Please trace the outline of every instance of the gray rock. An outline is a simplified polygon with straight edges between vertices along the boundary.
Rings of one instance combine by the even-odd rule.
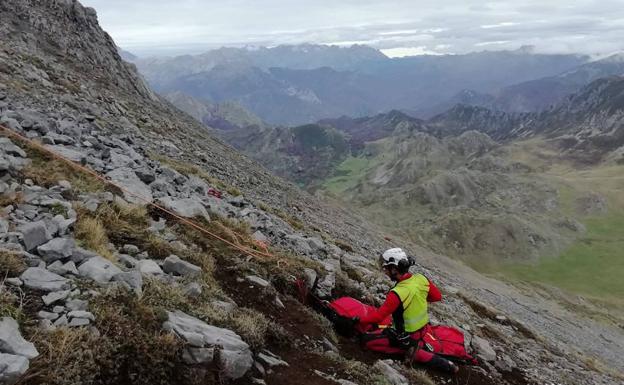
[[[183,353],[182,358],[184,362],[191,365],[195,365],[205,363],[210,363],[214,361],[215,350],[216,349],[212,347],[208,348],[200,348],[188,347]]]
[[[312,250],[312,252],[317,254],[326,253],[326,246],[322,239],[314,237],[307,239],[308,244]]]
[[[282,301],[281,300],[278,295],[276,295],[273,302],[277,307],[281,309],[285,309],[286,308]]]
[[[53,218],[53,222],[56,226],[58,230],[57,231],[58,234],[62,236],[63,235],[67,234],[70,227],[74,225],[77,219],[73,218],[65,219],[62,215],[58,215]]]
[[[70,327],[76,327],[87,326],[89,325],[91,321],[89,319],[83,318],[72,318],[68,325]]]
[[[80,247],[75,247],[72,252],[71,259],[74,263],[79,264],[89,259],[96,257],[98,257],[98,254],[82,248]]]
[[[330,351],[338,353],[339,351],[337,347],[330,341],[325,337],[323,337],[322,342],[322,344],[324,348],[326,351]]]
[[[8,221],[3,218],[0,218],[0,234],[6,234],[9,230],[9,225]]]
[[[158,204],[180,216],[187,218],[202,217],[209,221],[210,218],[206,209],[198,199],[191,198],[177,199],[169,197],[158,198]]]
[[[146,204],[145,200],[152,203],[153,198],[151,189],[142,181],[139,178],[133,170],[129,168],[118,168],[106,174],[111,180],[125,189],[124,194],[124,199],[132,204]]]
[[[168,312],[168,320],[163,324],[163,328],[168,331],[172,331],[188,342],[195,341],[199,338],[202,342],[203,346],[195,346],[198,347],[220,347],[219,364],[226,378],[237,379],[243,376],[251,367],[253,363],[253,357],[248,345],[233,331],[209,325],[196,318],[190,316],[180,311]]]
[[[69,288],[69,282],[66,278],[39,267],[29,267],[20,277],[26,287],[39,290],[51,292],[64,290]]]
[[[29,368],[29,360],[25,357],[18,355],[0,353],[0,383],[8,385],[13,385]]]
[[[56,320],[59,316],[59,314],[52,312],[43,311],[39,311],[36,316],[40,319],[46,319],[52,321]]]
[[[319,280],[317,285],[316,292],[317,295],[322,298],[327,298],[331,297],[336,282],[335,273],[331,272],[326,275],[326,276]]]
[[[318,276],[315,270],[308,268],[304,268],[303,272],[306,285],[306,286],[309,291],[313,287],[315,282],[316,282]]]
[[[75,264],[73,261],[69,261],[62,266],[62,270],[66,272],[65,274],[79,275],[79,273]]]
[[[47,149],[57,154],[74,162],[81,163],[86,162],[86,155],[80,151],[76,149],[70,147],[66,147],[61,145],[44,145]]]
[[[192,264],[186,261],[181,260],[177,255],[171,255],[165,259],[163,265],[163,269],[165,273],[189,277],[196,277],[200,275],[202,271],[200,267]]]
[[[235,310],[237,306],[235,303],[217,300],[213,300],[212,302],[211,300],[211,306],[226,313],[230,313],[234,311]]]
[[[53,312],[59,314],[57,313],[61,313],[65,312],[65,307],[63,306],[54,306],[53,308]]]
[[[149,259],[144,259],[146,260],[140,260],[138,263],[138,268],[141,273],[141,274],[148,275],[164,275],[164,273],[158,264],[153,260]]]
[[[71,190],[72,188],[72,186],[70,182],[66,180],[62,180],[56,183],[60,186],[63,190]]]
[[[142,286],[143,282],[141,273],[139,271],[133,270],[134,271],[124,272],[115,275],[112,279],[112,281],[117,282],[121,282],[127,285],[131,289],[135,291],[139,295],[142,291]]]
[[[91,258],[78,267],[79,276],[89,278],[101,284],[109,282],[113,276],[122,272],[121,270],[110,261],[100,256]]]
[[[0,351],[5,353],[19,355],[31,359],[37,357],[39,354],[34,345],[23,338],[19,330],[19,326],[16,320],[10,317],[4,317],[0,319]]]
[[[252,239],[256,240],[257,241],[266,243],[268,242],[268,238],[260,231],[258,230],[252,234]]]
[[[289,365],[288,363],[284,361],[279,357],[272,353],[266,350],[264,350],[264,351],[257,354],[257,357],[260,362],[266,366],[271,367],[281,366],[285,366],[288,367]]]
[[[396,370],[393,366],[393,360],[378,360],[373,367],[383,374],[384,378],[390,383],[394,385],[409,385],[408,379]]]
[[[472,341],[472,345],[475,350],[480,357],[484,360],[490,362],[494,362],[497,356],[496,353],[488,341],[478,336],[474,336]]]
[[[185,294],[190,297],[199,297],[202,293],[202,285],[196,282],[191,282],[184,287]]]
[[[143,182],[147,184],[149,184],[155,181],[156,179],[155,173],[150,169],[146,167],[136,169],[135,172],[139,179]]]
[[[74,311],[70,311],[67,315],[70,319],[75,318],[84,318],[93,321],[95,321],[95,316],[90,312],[82,310],[72,310]]]
[[[270,283],[262,278],[257,276],[250,275],[245,277],[246,280],[254,285],[259,286],[265,288],[270,286]]]
[[[47,306],[49,306],[59,301],[60,301],[64,300],[68,298],[70,294],[70,290],[67,290],[63,291],[58,291],[52,292],[46,295],[42,296],[43,303]]]
[[[71,311],[80,310],[86,310],[88,307],[88,301],[84,300],[76,299],[71,299],[73,300],[68,300],[65,305],[67,309]]]
[[[27,251],[32,251],[37,247],[49,241],[51,237],[48,232],[45,223],[42,221],[38,221],[23,225],[18,228],[18,232],[23,233],[23,242],[25,246]]]
[[[3,281],[8,285],[19,287],[23,285],[23,281],[21,279],[17,278],[7,278]]]
[[[294,234],[290,234],[285,237],[286,240],[290,242],[295,252],[299,254],[303,254],[308,255],[313,253],[313,251],[309,244],[307,239],[300,235]]]
[[[66,315],[63,315],[60,317],[55,321],[54,320],[53,326],[58,327],[60,327],[67,326],[69,322],[68,323],[68,319]]]
[[[134,268],[138,265],[139,261],[131,256],[129,255],[123,254],[119,254],[121,255],[118,255],[119,262],[124,266],[128,268]]]
[[[62,259],[72,256],[75,245],[75,241],[70,238],[55,238],[44,244],[36,248],[43,261],[50,262]]]
[[[125,244],[122,248],[122,252],[131,256],[138,254],[140,251],[138,247],[134,245],[129,244]]]
[[[3,154],[25,158],[28,156],[21,148],[17,146],[8,138],[2,137],[0,140],[0,153]]]

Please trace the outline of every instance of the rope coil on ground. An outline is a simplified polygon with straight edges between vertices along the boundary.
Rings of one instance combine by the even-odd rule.
[[[244,253],[257,258],[262,257],[275,257],[270,253],[251,249],[232,242],[210,231],[204,227],[189,219],[181,216],[157,204],[152,201],[121,186],[106,178],[95,171],[89,168],[71,160],[28,138],[0,124],[0,128],[10,136],[17,139],[38,150],[48,154],[52,157],[60,160],[70,165],[80,171],[86,173],[108,185],[112,186],[126,194],[130,195],[151,206],[175,218],[181,222]]]

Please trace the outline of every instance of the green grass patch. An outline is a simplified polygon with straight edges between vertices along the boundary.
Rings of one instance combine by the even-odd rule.
[[[350,156],[341,163],[336,169],[332,177],[328,178],[323,184],[323,188],[333,194],[337,194],[338,195],[356,186],[359,181],[364,177],[366,173],[374,164],[374,160],[361,157],[356,157]]]
[[[605,216],[588,218],[584,222],[587,228],[587,234],[575,242],[564,252],[556,258],[543,258],[536,265],[516,264],[502,267],[503,272],[521,280],[541,282],[557,286],[570,292],[609,299],[624,305],[624,279],[624,259],[621,254],[624,249],[624,215],[619,212]]]

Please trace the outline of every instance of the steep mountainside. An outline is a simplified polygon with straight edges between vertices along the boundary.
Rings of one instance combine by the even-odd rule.
[[[375,267],[374,258],[382,249],[399,244],[418,257],[418,269],[444,288],[445,301],[431,308],[433,321],[461,326],[483,361],[480,367],[463,367],[455,380],[432,373],[440,382],[457,381],[468,384],[521,384],[565,382],[577,384],[618,384],[623,339],[619,322],[598,306],[530,287],[520,289],[481,275],[449,259],[404,240],[388,241],[376,227],[354,214],[320,201],[275,176],[213,137],[199,123],[154,95],[142,82],[133,67],[123,62],[111,38],[99,28],[95,11],[72,0],[6,0],[0,3],[0,123],[3,127],[0,142],[0,273],[5,277],[0,286],[0,381],[25,384],[196,384],[247,383],[288,384],[295,378],[300,384],[388,383],[388,376],[398,371],[420,384],[427,379],[397,363],[372,365],[378,358],[361,352],[351,340],[336,338],[326,322],[296,300],[291,276],[319,277],[319,295],[352,295],[379,300],[390,287]],[[67,157],[105,177],[99,180],[52,155],[48,151]],[[234,246],[186,225],[189,218]],[[566,308],[579,307],[600,318],[599,322]],[[137,195],[165,207],[176,216],[141,202]],[[15,136],[15,132],[34,141],[29,144]]]
[[[443,103],[464,89],[471,89],[483,93],[490,93],[502,87],[525,81],[561,73],[586,62],[587,58],[575,55],[538,55],[526,50],[503,52],[483,52],[464,55],[430,56],[390,59],[370,47],[358,46],[347,48],[304,45],[255,50],[224,48],[201,55],[170,58],[147,59],[136,61],[138,68],[156,90],[163,93],[177,91],[216,103],[234,100],[269,123],[295,125],[343,115],[352,116],[366,116],[393,109],[405,109],[411,111],[426,111]]]
[[[495,109],[511,112],[527,112],[543,110],[560,102],[566,97],[575,93],[585,86],[597,79],[615,75],[624,75],[624,54],[618,54],[603,59],[584,64],[575,69],[553,76],[534,80],[506,87],[496,93],[496,98],[488,106]]]
[[[624,78],[615,76],[596,80],[548,110],[538,113],[508,113],[492,111],[486,108],[461,105],[456,106],[450,110],[433,118],[428,122],[435,131],[441,134],[458,134],[470,130],[479,130],[498,140],[505,140],[543,136],[557,146],[564,156],[571,157],[585,164],[596,163],[606,159],[621,162],[624,143],[624,134],[622,112],[624,108],[623,97]]]
[[[235,102],[226,102],[216,105],[206,101],[194,98],[179,92],[175,92],[163,95],[168,101],[181,110],[185,112],[206,126],[222,130],[230,130],[246,128],[250,126],[259,127],[265,127],[266,125],[262,120]]]

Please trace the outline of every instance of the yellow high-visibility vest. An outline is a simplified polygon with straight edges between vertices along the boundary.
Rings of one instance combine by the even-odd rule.
[[[421,274],[414,274],[409,278],[399,282],[395,286],[392,290],[398,295],[403,305],[403,311],[404,331],[410,333],[414,332],[420,329],[428,323],[427,297],[429,290],[429,282],[427,278]]]

